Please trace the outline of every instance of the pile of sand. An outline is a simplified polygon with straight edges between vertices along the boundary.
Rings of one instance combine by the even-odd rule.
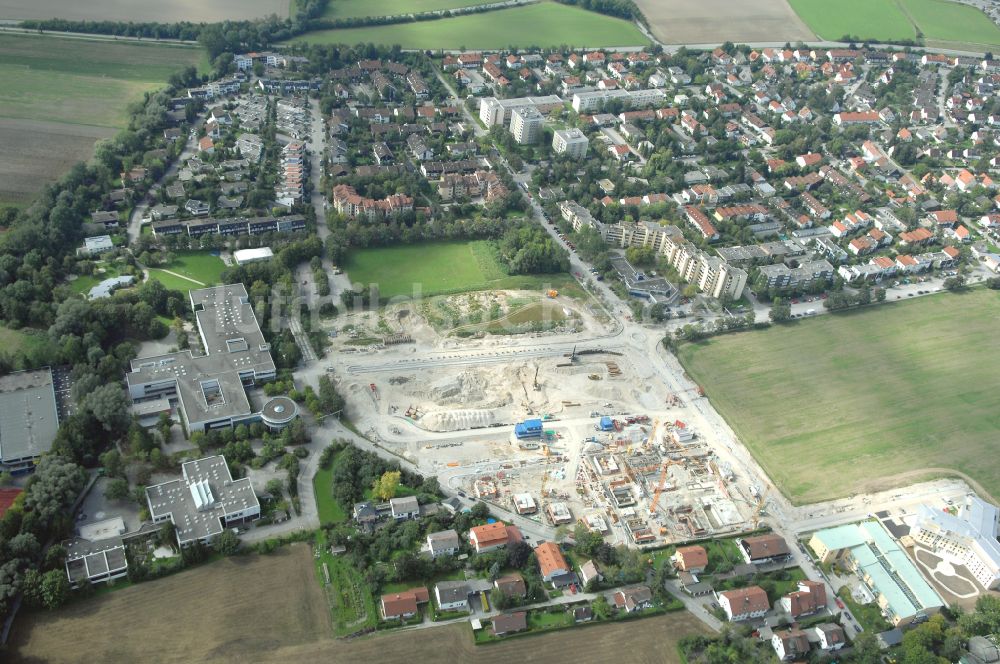
[[[425,414],[419,421],[419,425],[428,430],[441,432],[470,429],[476,427],[484,427],[494,423],[495,419],[494,411],[478,409],[472,410],[464,410],[432,411]]]

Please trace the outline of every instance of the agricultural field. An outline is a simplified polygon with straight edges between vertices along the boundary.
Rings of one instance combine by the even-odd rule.
[[[322,18],[336,19],[407,14],[461,8],[491,3],[496,0],[330,0]]]
[[[807,40],[812,40],[815,36],[789,6],[788,0],[744,0],[740,2],[729,0],[702,0],[696,3],[685,0],[636,0],[637,5],[644,15],[654,36],[667,43],[692,44],[717,44],[728,40],[735,42],[773,42]]]
[[[427,243],[355,250],[351,252],[344,266],[353,284],[360,284],[365,291],[373,284],[377,285],[382,299],[413,296],[415,287],[419,287],[418,293],[423,296],[471,291],[502,289],[539,289],[548,284],[560,290],[572,280],[566,274],[508,276],[493,254],[491,242],[486,241],[460,241]]]
[[[176,253],[173,262],[161,267],[149,269],[150,277],[161,281],[168,289],[186,291],[201,288],[219,283],[225,266],[220,257],[205,251],[184,251]]]
[[[346,664],[369,661],[392,662],[432,662],[446,652],[450,660],[457,662],[475,661],[480,664],[508,664],[512,662],[545,662],[551,664],[573,664],[614,661],[620,664],[681,664],[682,660],[677,650],[678,641],[684,636],[708,634],[708,630],[688,612],[675,612],[664,616],[563,630],[535,636],[514,639],[477,647],[467,622],[433,628],[390,632],[347,641],[329,641],[306,644],[255,654],[254,662],[320,661]]]
[[[848,35],[862,39],[875,39],[885,41],[914,40],[917,36],[914,27],[896,0],[845,0],[839,3],[831,3],[824,0],[789,0],[793,8],[805,22],[821,39],[838,40],[842,37]]]
[[[985,13],[974,7],[949,0],[902,0],[903,6],[921,30],[927,43],[931,45],[941,42],[964,44],[988,50],[1000,46],[1000,28]]]
[[[948,0],[848,0],[838,3],[830,3],[823,0],[789,0],[792,6],[810,28],[822,39],[836,40],[848,35],[862,39],[874,39],[887,42],[916,39],[919,31],[929,45],[937,45],[987,49],[1000,45],[1000,29],[980,9]]]
[[[171,73],[185,66],[200,63],[202,56],[201,49],[163,45],[71,39],[46,36],[28,36],[0,33],[0,79],[5,83],[0,99],[0,204],[26,205],[42,185],[55,180],[75,162],[89,158],[97,141],[114,135],[127,121],[127,104],[142,99],[143,94],[163,86]]]
[[[164,0],[160,2],[145,2],[141,0],[89,0],[85,2],[69,2],[65,0],[0,0],[0,20],[48,19],[59,18],[69,20],[112,21],[127,20],[137,22],[155,22],[172,23],[181,21],[200,22],[212,22],[261,18],[274,14],[284,17],[289,16],[290,0],[214,0],[210,2],[191,2],[187,0]]]
[[[541,2],[526,6],[437,20],[347,29],[323,30],[308,33],[293,40],[321,44],[356,44],[360,43],[397,44],[404,48],[418,49],[499,49],[511,46],[517,47],[570,45],[578,48],[644,45],[648,43],[637,27],[626,21],[577,8],[550,2]]]
[[[281,661],[280,650],[323,641],[332,652],[340,647],[330,639],[330,617],[322,591],[316,582],[310,545],[298,543],[265,556],[250,555],[220,560],[160,580],[129,586],[74,603],[58,611],[19,615],[12,637],[12,655],[5,662],[80,662],[82,644],[86,644],[89,661],[139,662],[154,659],[159,662],[258,661],[273,657],[273,661]],[[128,631],[113,638],[97,638],[114,626]]]
[[[978,290],[961,294],[945,294],[843,314],[838,314],[682,346],[677,355],[693,380],[699,384],[782,492],[799,504],[903,485],[938,476],[962,476],[986,496],[1000,496],[1000,460],[991,449],[1000,432],[1000,416],[995,407],[995,377],[1000,366],[1000,343],[994,331],[1000,292]]]

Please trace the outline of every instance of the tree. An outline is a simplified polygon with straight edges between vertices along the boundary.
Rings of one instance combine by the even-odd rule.
[[[130,421],[129,402],[123,390],[117,384],[106,384],[98,388],[85,397],[81,407],[89,410],[106,431],[114,433],[122,433],[127,429]]]
[[[157,537],[160,546],[165,546],[177,550],[177,544],[176,527],[173,522],[168,520],[164,522],[158,532]]]
[[[241,545],[241,541],[234,531],[227,528],[219,535],[215,539],[214,545],[215,549],[224,555],[229,556],[237,553]]]
[[[129,484],[127,480],[122,478],[115,478],[108,481],[104,494],[105,498],[109,500],[125,500],[129,495]]]
[[[523,568],[528,561],[532,553],[532,547],[522,540],[513,544],[508,545],[507,550],[507,558],[508,566],[517,569]]]
[[[943,282],[943,287],[950,291],[957,291],[962,290],[965,286],[965,277],[961,275],[955,275],[957,276],[946,278]]]
[[[392,499],[396,494],[399,488],[401,473],[400,471],[385,471],[382,475],[375,483],[373,489],[373,495],[378,498],[384,501]]]
[[[600,595],[592,601],[591,607],[596,620],[605,620],[609,618],[611,614],[610,606],[605,596],[604,595]]]
[[[275,478],[268,481],[265,488],[266,492],[270,494],[273,498],[279,499],[283,494],[283,483],[281,479]]]
[[[487,518],[490,514],[488,505],[480,501],[478,502],[471,508],[470,513],[473,518],[477,520],[482,520]]]
[[[99,459],[101,464],[104,469],[105,473],[108,477],[120,477],[124,475],[124,466],[119,452],[114,448],[100,455]]]
[[[791,319],[791,304],[782,298],[776,296],[772,303],[770,314],[772,321],[777,322],[783,322]]]

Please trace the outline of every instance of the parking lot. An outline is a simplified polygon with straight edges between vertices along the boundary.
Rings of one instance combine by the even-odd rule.
[[[71,390],[73,383],[71,376],[69,367],[56,367],[52,369],[53,383],[53,387],[55,395],[57,411],[57,415],[60,422],[64,421],[75,412],[75,404],[71,396]]]

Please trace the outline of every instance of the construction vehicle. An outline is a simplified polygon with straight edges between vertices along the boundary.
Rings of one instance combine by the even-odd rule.
[[[533,381],[533,387],[535,391],[536,391],[540,390],[540,386],[538,382],[538,378],[539,366],[536,365],[536,368]]]
[[[546,292],[546,296],[551,299],[555,299],[559,294],[558,290],[552,289],[551,289]]]
[[[767,498],[770,492],[770,486],[765,491],[760,494],[756,508],[752,518],[753,529],[757,528],[762,516],[766,515],[766,506]]]
[[[648,448],[655,445],[656,439],[656,435],[658,432],[661,422],[659,418],[657,418],[654,423],[646,442],[646,447]]]

